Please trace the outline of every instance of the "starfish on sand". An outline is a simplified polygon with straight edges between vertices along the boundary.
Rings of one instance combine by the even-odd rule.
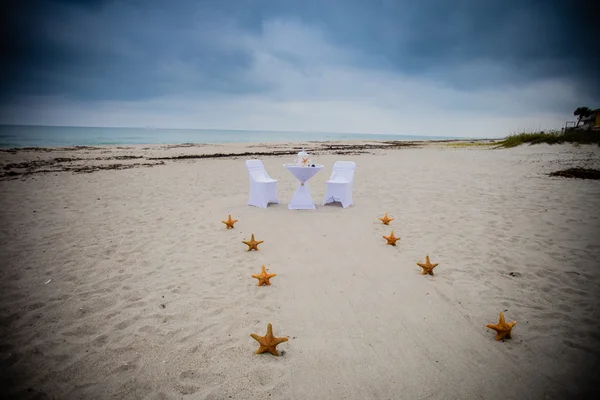
[[[425,263],[417,263],[418,267],[419,266],[423,269],[421,273],[423,274],[421,275],[431,274],[429,275],[434,275],[433,270],[438,264],[439,263],[431,264],[430,261],[429,257],[427,254]]]
[[[396,246],[396,241],[400,240],[400,238],[394,236],[394,231],[392,231],[390,235],[391,236],[383,236],[387,241],[387,245],[391,245]]]
[[[258,286],[266,285],[270,285],[270,278],[274,277],[277,275],[275,274],[267,274],[266,270],[264,265],[263,264],[261,274],[253,274],[252,277],[258,279]]]
[[[220,221],[226,225],[226,229],[234,228],[234,224],[239,220],[234,220],[231,218],[231,214],[230,213],[227,220]]]
[[[386,212],[384,217],[379,217],[378,219],[382,221],[383,224],[388,225],[389,225],[389,221],[390,222],[396,218],[390,218],[388,217],[388,213]]]
[[[288,338],[283,337],[279,338],[274,337],[272,330],[272,326],[270,322],[267,326],[267,332],[265,336],[259,336],[255,334],[251,334],[251,337],[258,341],[260,345],[259,349],[256,352],[256,354],[260,354],[266,352],[268,352],[276,356],[279,356],[279,352],[277,351],[276,346],[281,343],[288,341]]]
[[[506,324],[503,312],[500,312],[499,321],[497,324],[487,324],[486,326],[487,328],[495,330],[497,333],[495,340],[500,340],[504,338],[511,338],[511,331],[514,326],[518,322],[512,321]]]
[[[251,240],[249,241],[242,241],[242,243],[246,244],[248,247],[248,251],[254,250],[258,251],[258,245],[264,242],[265,241],[259,240],[261,241],[256,241],[254,237],[254,234],[251,235]]]

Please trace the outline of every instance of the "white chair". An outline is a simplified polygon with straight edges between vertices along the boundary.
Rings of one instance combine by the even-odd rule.
[[[333,166],[330,178],[326,183],[326,191],[323,202],[323,205],[333,202],[340,202],[344,208],[345,208],[353,204],[352,193],[352,189],[354,176],[354,172],[356,168],[356,163],[349,161],[336,161]]]
[[[279,203],[277,196],[277,180],[272,179],[267,173],[263,164],[260,160],[247,160],[246,163],[249,175],[250,187],[250,197],[247,205],[263,208],[267,208],[268,203]]]

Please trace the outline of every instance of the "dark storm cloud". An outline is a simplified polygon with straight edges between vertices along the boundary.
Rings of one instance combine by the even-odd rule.
[[[240,50],[223,48],[218,38],[213,36],[218,27],[210,15],[199,10],[187,13],[185,9],[170,9],[167,5],[146,7],[141,2],[62,1],[38,2],[30,13],[21,8],[14,13],[18,22],[12,25],[5,51],[8,55],[2,84],[3,94],[59,94],[75,98],[132,100],[181,91],[207,90],[219,93],[246,92],[259,90],[252,82],[243,82],[242,72],[251,62],[251,55]],[[178,62],[188,65],[187,76],[171,70]]]
[[[265,21],[284,19],[297,21],[322,32],[322,38],[337,48],[345,49],[355,56],[341,60],[349,67],[388,71],[424,77],[463,91],[510,84],[519,85],[549,79],[567,79],[586,97],[600,99],[600,61],[593,18],[599,13],[595,1],[532,0],[520,1],[421,0],[417,1],[353,0],[304,1],[266,0],[244,1],[94,1],[54,0],[21,2],[7,11],[2,29],[2,68],[0,82],[4,102],[13,96],[55,94],[82,100],[134,100],[169,94],[190,93],[207,96],[261,92],[269,93],[273,87],[247,73],[254,66],[256,49],[244,45],[244,39],[261,37]],[[291,50],[274,55],[299,66],[307,62]],[[481,64],[499,66],[503,74],[471,73]]]
[[[344,2],[323,2],[324,6],[302,7],[299,2],[296,9],[287,11],[291,15],[299,15],[306,21],[318,23],[333,42],[373,56],[382,56],[389,61],[389,67],[412,74],[430,74],[443,82],[459,88],[474,88],[483,85],[505,84],[497,81],[493,76],[476,80],[465,79],[455,80],[447,71],[458,65],[479,61],[497,63],[512,71],[507,83],[524,83],[534,80],[565,77],[574,79],[597,97],[600,93],[599,79],[600,55],[597,38],[600,33],[596,19],[600,9],[597,1],[575,0],[512,0],[496,1],[484,0],[352,1]],[[286,10],[281,7],[276,11],[266,12],[270,17],[277,12],[284,14]]]

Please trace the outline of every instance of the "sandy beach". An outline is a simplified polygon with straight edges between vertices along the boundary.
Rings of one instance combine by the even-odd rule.
[[[97,147],[1,151],[0,308],[0,392],[18,399],[562,399],[588,394],[600,369],[600,181],[549,177],[550,172],[576,166],[600,168],[600,150],[597,146],[541,145],[502,149],[484,145],[461,146],[453,142],[425,143],[380,142]],[[324,169],[308,182],[316,211],[287,210],[297,181],[281,164],[291,162],[303,146]],[[263,209],[247,206],[249,186],[244,160],[259,157],[278,184],[279,204]],[[336,160],[355,161],[354,206],[321,205],[331,167]],[[259,345],[249,334],[264,335],[270,322],[276,336],[290,339],[277,347],[283,355],[254,354]],[[485,325],[497,323],[501,311],[508,321],[518,321],[509,340],[499,342]],[[262,265],[276,275],[269,286],[258,287],[251,275],[259,273]],[[437,264],[434,276],[422,275],[418,265],[428,255]],[[262,243],[259,251],[247,252],[244,243],[253,233]],[[382,237],[392,230],[402,239],[393,248]],[[230,214],[239,221],[230,230],[221,221]],[[377,219],[386,212],[395,219],[387,227]]]

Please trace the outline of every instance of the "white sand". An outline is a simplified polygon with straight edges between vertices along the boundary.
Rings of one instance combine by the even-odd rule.
[[[312,159],[327,166],[309,182],[317,211],[289,211],[286,206],[295,188],[294,178],[281,166],[294,156],[261,157],[272,177],[277,179],[281,203],[265,210],[247,206],[248,179],[243,160],[249,157],[171,161],[159,166],[78,174],[70,172],[42,173],[0,182],[2,268],[0,276],[0,392],[24,398],[89,399],[519,399],[563,398],[582,392],[600,363],[600,268],[600,181],[553,178],[546,173],[572,166],[600,167],[600,150],[591,146],[524,146],[510,150],[454,149],[440,144],[411,149],[379,150],[359,155],[317,154]],[[224,145],[168,148],[157,146],[70,151],[0,153],[2,164],[26,160],[62,157],[94,158],[130,154],[146,156],[261,151],[257,146]],[[320,206],[332,163],[343,158],[357,162],[354,207]],[[258,345],[249,334],[264,334],[270,321],[276,336],[289,336],[289,341],[278,346],[283,356],[254,355]],[[500,310],[517,323],[512,340],[497,342],[486,324],[497,322]],[[270,287],[257,287],[252,275],[264,264],[275,276]],[[422,276],[416,264],[428,254],[437,266],[434,276]],[[241,241],[255,232],[261,251],[248,253]],[[155,162],[142,160],[76,161],[72,165]],[[393,228],[401,239],[396,247],[386,246],[383,237]],[[220,221],[230,214],[240,222],[230,231]],[[395,219],[387,228],[377,218],[387,211]]]

